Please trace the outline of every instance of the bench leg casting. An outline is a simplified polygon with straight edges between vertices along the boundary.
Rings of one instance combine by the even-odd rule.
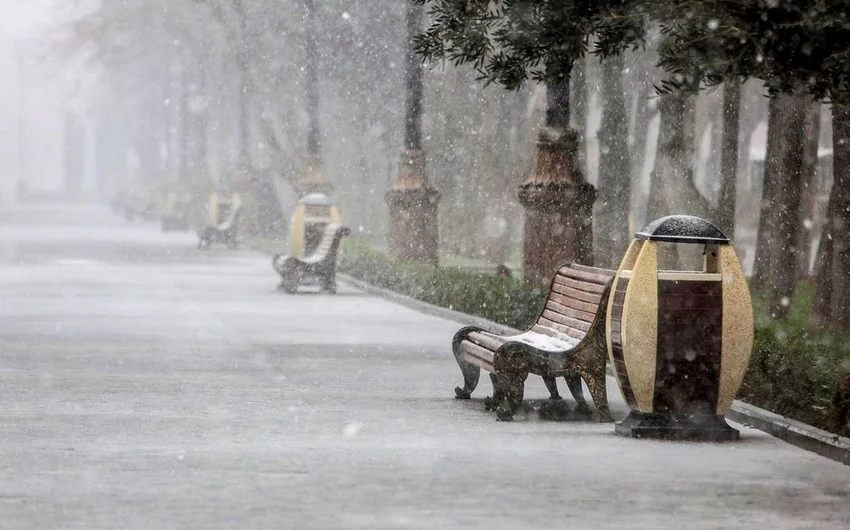
[[[461,370],[464,381],[464,387],[455,387],[455,395],[456,399],[470,399],[472,393],[478,385],[481,368],[471,364],[461,359],[460,344],[466,338],[468,334],[474,331],[479,331],[479,328],[471,327],[465,327],[458,331],[455,335],[453,339],[452,347],[455,358]]]
[[[552,377],[545,377],[544,375],[543,380],[545,385],[550,393],[550,399],[555,400],[561,400],[562,398],[559,393],[557,386],[557,382],[556,378]],[[571,392],[573,387],[570,387]]]
[[[504,393],[500,389],[496,375],[492,373],[489,374],[493,390],[493,395],[484,399],[485,410],[489,411],[492,410],[496,410],[497,408],[504,398]]]
[[[530,372],[529,359],[528,353],[519,348],[503,347],[495,353],[494,365],[498,391],[504,396],[496,409],[497,421],[512,421],[515,413],[521,404],[524,396],[524,388],[525,382]]]
[[[572,374],[582,377],[587,385],[594,403],[600,416],[600,422],[613,422],[608,405],[606,374],[605,370],[607,359],[605,340],[604,334],[598,334],[592,343],[574,353],[572,369]]]
[[[590,409],[584,397],[582,388],[581,377],[578,373],[574,374],[571,374],[564,377],[570,391],[570,392],[577,404],[577,412],[582,413],[589,413]]]

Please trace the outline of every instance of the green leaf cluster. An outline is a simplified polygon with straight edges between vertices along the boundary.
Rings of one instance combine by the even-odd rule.
[[[659,65],[669,75],[656,86],[661,92],[698,90],[734,78],[760,78],[772,94],[804,90],[815,97],[845,103],[850,102],[850,5],[844,0],[427,0],[415,0],[426,4],[432,23],[426,31],[415,39],[418,51],[426,60],[473,64],[483,81],[515,89],[527,80],[556,81],[569,75],[573,63],[589,52],[604,57],[642,46],[647,27],[658,26],[663,37],[659,49]]]
[[[485,83],[497,83],[513,90],[530,78],[537,81],[564,79],[569,76],[574,61],[591,51],[604,56],[618,53],[626,47],[638,45],[644,33],[645,17],[639,12],[628,12],[628,0],[416,0],[426,5],[432,24],[424,33],[415,38],[417,51],[430,61],[447,60],[454,64],[472,63]],[[591,34],[596,36],[591,50],[588,38]]]

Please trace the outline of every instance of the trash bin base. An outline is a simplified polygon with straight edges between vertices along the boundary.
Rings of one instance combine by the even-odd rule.
[[[620,435],[641,438],[680,440],[713,441],[724,441],[737,440],[740,432],[728,425],[724,416],[705,414],[680,414],[658,413],[644,413],[632,411],[629,416],[615,425],[615,432]]]

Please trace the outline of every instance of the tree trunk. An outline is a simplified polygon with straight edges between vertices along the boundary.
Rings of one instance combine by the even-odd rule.
[[[588,175],[587,156],[588,149],[587,140],[588,90],[588,76],[587,59],[583,58],[576,61],[571,72],[570,87],[570,104],[572,108],[571,117],[572,124],[578,136],[579,147],[577,155],[577,160],[580,169],[584,175]]]
[[[711,209],[707,200],[701,196],[693,181],[693,170],[694,146],[693,141],[694,115],[692,111],[694,104],[693,96],[678,94],[668,94],[661,96],[659,105],[661,118],[656,160],[652,175],[649,201],[646,218],[647,222],[672,214],[686,214],[706,218],[711,217]],[[693,245],[680,247],[675,253],[672,249],[659,258],[664,267],[687,269],[702,268],[702,263],[697,254],[689,251]]]
[[[716,220],[719,228],[731,239],[735,238],[736,191],[738,159],[739,125],[740,95],[741,85],[739,80],[735,79],[724,82],[723,95],[723,124],[721,158],[721,179]]]
[[[834,179],[827,211],[827,217],[821,241],[816,277],[816,301],[812,318],[813,323],[843,329],[850,329],[850,257],[850,107],[832,106],[833,126],[833,169]]]
[[[598,266],[616,268],[630,241],[629,225],[630,195],[631,190],[630,157],[628,143],[628,123],[621,81],[621,73],[623,69],[623,57],[619,55],[602,61],[602,94],[604,106],[601,125],[598,135],[600,156],[597,188],[599,192],[596,208],[594,236],[595,261]]]
[[[800,251],[798,257],[798,279],[801,280],[809,277],[813,237],[812,230],[817,197],[817,182],[819,135],[820,131],[820,102],[809,102],[804,108],[804,136],[802,174],[800,190],[801,200],[799,218],[802,224],[798,231],[797,246]]]
[[[798,233],[801,225],[800,212],[800,185],[803,167],[803,152],[804,110],[808,100],[803,95],[782,95],[770,101],[767,148],[764,172],[764,181],[755,264],[754,287],[764,296],[769,313],[776,319],[784,319],[788,313],[789,302],[797,283],[797,267],[799,252],[797,247]]]

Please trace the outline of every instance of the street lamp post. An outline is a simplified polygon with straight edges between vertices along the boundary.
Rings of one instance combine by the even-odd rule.
[[[307,18],[305,42],[306,104],[308,117],[307,154],[302,163],[301,173],[298,185],[299,192],[303,195],[316,192],[331,193],[334,187],[325,178],[325,170],[321,154],[319,115],[319,82],[318,78],[319,60],[316,38],[317,29],[315,19],[316,4],[315,0],[305,0],[305,6],[307,10]]]
[[[385,196],[389,211],[389,220],[387,236],[388,250],[391,256],[399,259],[419,261],[434,265],[438,265],[438,237],[437,210],[440,193],[430,185],[427,178],[425,158],[422,142],[422,107],[423,93],[422,62],[415,52],[413,37],[421,31],[423,19],[423,6],[411,0],[405,0],[407,4],[407,42],[405,83],[406,87],[406,112],[404,146],[400,159],[398,175]]]

